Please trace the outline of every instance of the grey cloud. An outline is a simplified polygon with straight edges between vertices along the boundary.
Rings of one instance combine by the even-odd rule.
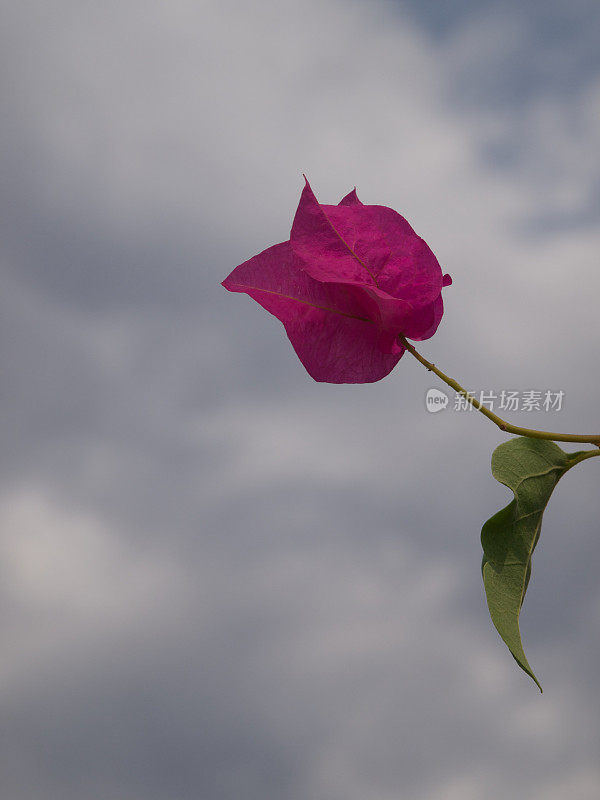
[[[497,798],[516,792],[537,797],[566,785],[573,800],[585,800],[596,776],[598,599],[593,566],[597,545],[593,463],[560,487],[546,520],[522,623],[529,653],[548,690],[543,700],[516,669],[488,621],[479,572],[481,522],[509,499],[489,474],[489,454],[501,437],[493,427],[469,414],[426,415],[422,399],[432,377],[406,358],[388,379],[374,386],[332,387],[309,381],[278,324],[244,298],[229,296],[218,284],[235,264],[287,235],[304,169],[329,203],[356,183],[365,202],[385,202],[406,213],[455,277],[440,334],[422,350],[473,388],[565,388],[568,400],[562,413],[528,417],[534,427],[593,428],[599,391],[591,376],[600,329],[595,319],[597,229],[565,226],[541,242],[514,222],[551,212],[566,194],[577,207],[590,188],[585,176],[595,142],[591,95],[552,100],[547,147],[520,151],[512,169],[493,171],[479,156],[491,140],[509,143],[544,129],[544,115],[527,114],[507,61],[511,48],[498,48],[499,85],[484,104],[478,93],[490,77],[482,51],[487,11],[471,20],[472,7],[417,11],[331,1],[327,3],[202,4],[54,4],[25,2],[11,8],[1,36],[7,125],[3,129],[1,353],[3,368],[0,556],[4,658],[0,659],[2,770],[11,799],[112,798],[171,800],[255,797],[343,800]],[[546,74],[560,6],[535,37],[518,12],[500,22],[518,32],[532,75]],[[560,40],[584,87],[598,78],[571,31],[584,31],[587,11],[570,3],[572,22]],[[553,161],[561,164],[553,184],[541,175]],[[530,79],[526,90],[539,102],[544,85]],[[578,131],[560,124],[576,106]],[[463,84],[466,67],[481,83]]]

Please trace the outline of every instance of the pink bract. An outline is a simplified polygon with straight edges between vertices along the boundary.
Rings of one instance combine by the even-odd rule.
[[[452,283],[449,275],[444,275],[433,253],[404,218],[388,207],[361,204],[354,189],[337,205],[320,205],[306,180],[292,227],[289,241],[274,245],[235,268],[222,284],[227,290],[246,293],[281,321],[300,360],[314,380],[333,383],[364,383],[377,381],[389,374],[404,353],[404,348],[397,339],[400,334],[414,340],[427,339],[435,333],[443,314],[442,288]]]

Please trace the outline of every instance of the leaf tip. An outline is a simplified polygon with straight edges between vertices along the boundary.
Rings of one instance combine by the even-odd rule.
[[[535,675],[530,669],[527,674],[530,676],[538,688],[540,692],[540,694],[543,694],[543,689],[539,681]]]

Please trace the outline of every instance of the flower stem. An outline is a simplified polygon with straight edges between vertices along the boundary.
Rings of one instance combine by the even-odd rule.
[[[595,449],[597,450],[593,450],[581,452],[573,459],[570,465],[571,467],[580,462],[592,457],[600,456],[600,449]]]
[[[430,371],[434,372],[438,377],[459,394],[463,395],[470,404],[499,427],[503,431],[507,433],[525,437],[555,441],[593,444],[600,447],[600,435],[572,434],[565,434],[534,430],[513,425],[504,420],[480,403],[476,398],[471,395],[456,381],[442,372],[433,364],[420,355],[404,336],[400,335],[399,340],[406,349],[422,364]]]

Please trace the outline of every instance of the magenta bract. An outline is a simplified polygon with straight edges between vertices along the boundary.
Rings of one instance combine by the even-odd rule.
[[[397,339],[400,333],[413,340],[427,339],[435,333],[443,314],[442,288],[452,283],[449,275],[444,275],[433,253],[402,216],[386,206],[362,205],[353,189],[337,206],[319,204],[307,180],[293,223],[289,240],[271,247],[235,268],[222,284],[227,290],[246,293],[281,321],[300,360],[314,380],[335,383],[365,383],[380,380],[392,370],[405,350]]]

